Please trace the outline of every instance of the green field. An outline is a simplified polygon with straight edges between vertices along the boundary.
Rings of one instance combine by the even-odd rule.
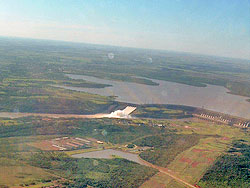
[[[206,122],[201,122],[170,120],[139,119],[129,120],[103,119],[59,119],[43,120],[38,117],[29,117],[10,120],[4,117],[0,121],[2,124],[8,122],[8,125],[2,125],[0,133],[1,164],[1,169],[0,173],[8,172],[0,182],[0,185],[10,186],[19,185],[41,186],[47,184],[61,184],[72,188],[73,184],[77,187],[88,185],[99,187],[101,184],[110,187],[115,187],[117,183],[123,187],[140,186],[146,188],[153,184],[163,186],[183,187],[183,185],[164,174],[160,173],[149,167],[143,167],[138,164],[117,158],[111,160],[73,159],[69,155],[77,153],[96,150],[96,148],[76,151],[60,152],[43,152],[36,148],[31,146],[30,143],[63,136],[91,137],[110,143],[104,147],[121,148],[127,151],[134,151],[134,148],[130,149],[124,146],[133,143],[137,148],[147,146],[152,149],[139,152],[142,158],[152,163],[166,167],[176,176],[190,183],[205,185],[206,183],[202,177],[213,164],[223,156],[225,152],[231,148],[233,141],[242,139],[249,143],[249,134],[246,130],[233,127]],[[154,126],[159,124],[165,125],[163,127]],[[77,129],[72,129],[72,124]],[[83,173],[80,177],[77,173]],[[95,163],[99,165],[90,166]],[[111,183],[110,178],[114,180]],[[243,181],[239,179],[236,181]]]
[[[156,105],[150,104],[148,105],[138,105],[137,110],[132,114],[135,116],[141,118],[151,118],[162,119],[176,119],[187,118],[192,117],[192,113],[195,112],[196,108],[186,106],[174,105]]]
[[[203,177],[203,175],[207,173],[212,173],[206,171],[212,167],[215,162],[221,160],[220,156],[222,156],[226,154],[229,149],[233,146],[233,141],[239,139],[245,140],[249,145],[249,132],[246,132],[240,129],[223,125],[218,125],[211,123],[194,123],[188,122],[188,124],[184,122],[176,122],[174,123],[180,125],[178,128],[178,132],[185,134],[189,134],[195,132],[200,135],[202,135],[205,137],[200,139],[198,143],[183,152],[177,155],[174,160],[173,160],[165,166],[171,171],[179,178],[184,179],[193,184],[198,184],[202,187],[229,187],[226,183],[229,179],[229,177],[225,175],[224,178],[224,185],[220,182],[215,179],[206,180],[208,176]],[[154,183],[168,187],[182,187],[184,186],[161,173],[154,176],[147,182],[143,184],[142,188],[147,188]],[[238,177],[234,179],[236,185],[230,187],[240,187],[242,181],[245,181],[244,177]],[[211,176],[217,177],[218,173],[215,170]],[[240,173],[247,175],[244,170]],[[168,156],[166,153],[164,156],[169,160]],[[247,184],[242,185],[242,187],[248,187]],[[249,160],[247,161],[248,165],[249,165]]]

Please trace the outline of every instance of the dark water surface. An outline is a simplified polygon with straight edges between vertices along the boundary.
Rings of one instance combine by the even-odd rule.
[[[75,79],[82,79],[88,81],[99,83],[112,85],[112,87],[100,88],[83,88],[79,87],[59,86],[63,88],[77,91],[81,91],[106,96],[117,96],[117,101],[132,103],[137,104],[173,104],[193,106],[215,111],[237,116],[246,118],[250,118],[250,102],[246,101],[247,97],[245,97],[229,94],[229,90],[221,86],[207,85],[207,87],[197,87],[188,85],[165,81],[152,79],[151,80],[159,84],[159,86],[153,86],[141,84],[101,79],[95,77],[80,75],[75,75],[67,74],[70,78]]]

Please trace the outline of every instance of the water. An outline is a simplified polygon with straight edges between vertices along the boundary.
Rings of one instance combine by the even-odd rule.
[[[98,158],[111,159],[112,157],[112,155],[118,156],[124,158],[128,160],[133,161],[140,164],[143,164],[143,162],[142,162],[137,154],[134,154],[125,152],[112,149],[105,149],[105,150],[89,152],[78,154],[72,155],[72,157],[77,158]]]
[[[107,84],[112,85],[112,87],[100,88],[84,88],[78,87],[60,86],[56,86],[68,89],[78,91],[87,92],[100,95],[107,96],[117,96],[117,101],[132,103],[137,104],[172,104],[193,106],[215,111],[237,116],[246,118],[250,118],[250,102],[246,102],[247,97],[245,97],[229,94],[229,90],[221,86],[207,85],[207,87],[198,87],[182,84],[159,80],[152,79],[153,82],[159,83],[159,86],[153,86],[142,84],[101,79],[95,77],[80,75],[74,75],[68,74],[68,76],[73,79],[81,79],[98,83]]]

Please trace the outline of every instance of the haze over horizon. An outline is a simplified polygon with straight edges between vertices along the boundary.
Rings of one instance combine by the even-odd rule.
[[[161,0],[155,1],[127,1],[123,0],[115,1],[108,0],[106,1],[56,0],[52,1],[46,0],[39,0],[35,1],[27,0],[20,1],[16,0],[8,1],[0,0],[0,35],[5,36],[57,40],[76,42],[99,44],[141,48],[168,50],[237,58],[250,59],[250,1],[246,0],[238,1],[234,0],[208,1],[202,1],[192,0],[188,1],[180,0],[165,1]]]

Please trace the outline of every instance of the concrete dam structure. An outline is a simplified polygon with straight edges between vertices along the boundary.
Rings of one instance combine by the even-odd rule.
[[[112,112],[106,116],[109,118],[131,118],[130,114],[136,110],[136,107],[128,106],[124,109],[122,110],[117,110],[113,112]]]

